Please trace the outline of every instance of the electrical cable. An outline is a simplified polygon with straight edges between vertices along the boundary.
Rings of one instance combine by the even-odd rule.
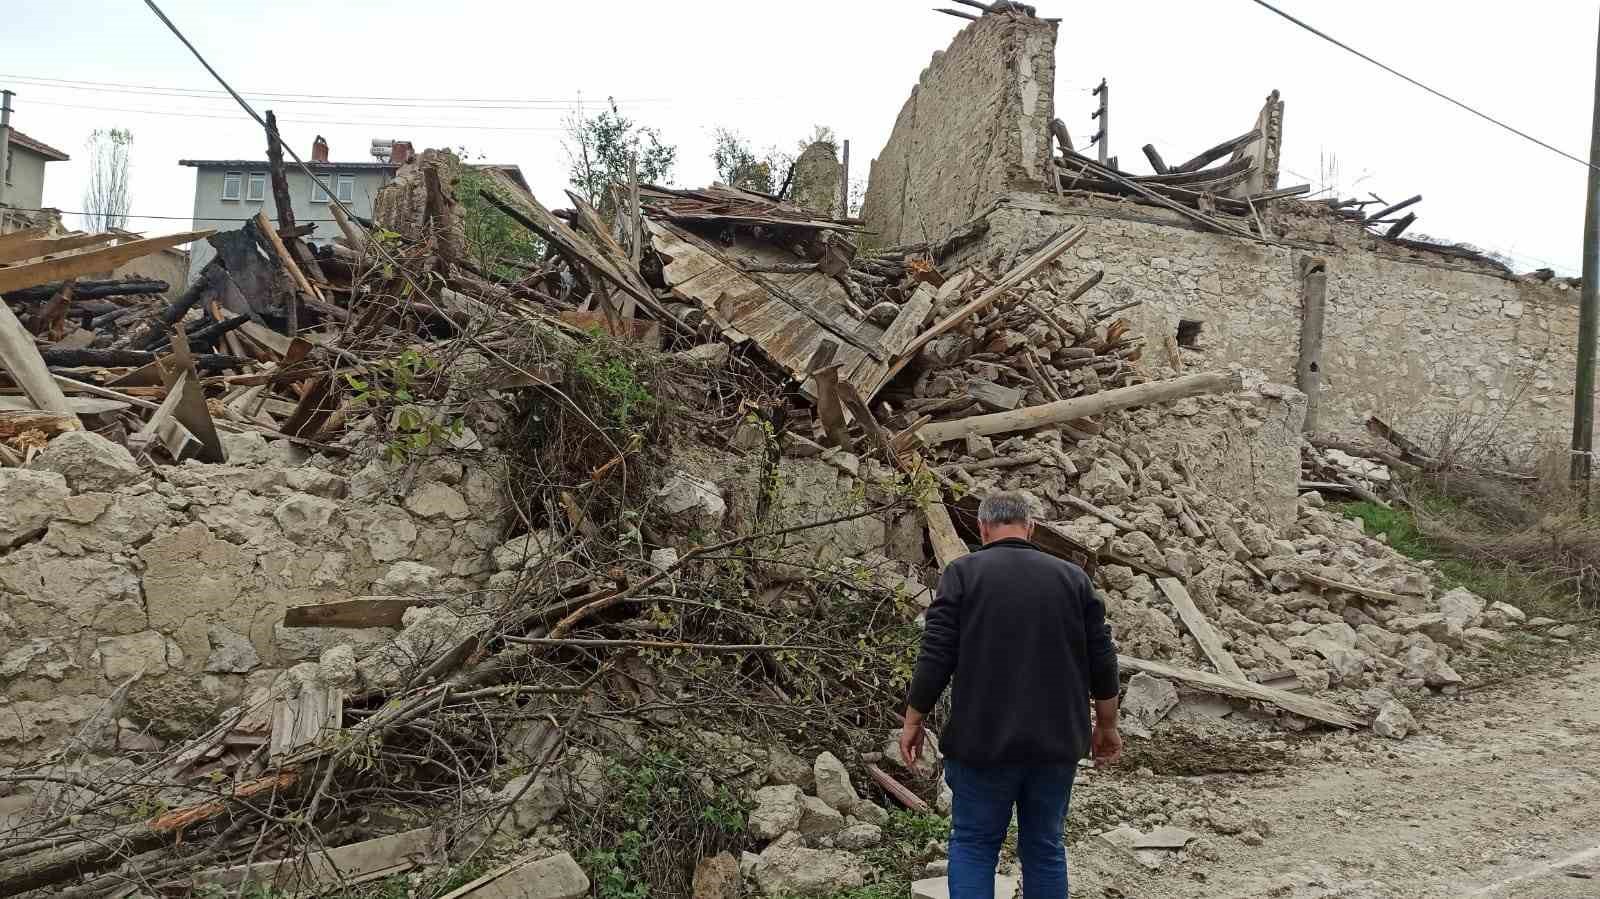
[[[1264,0],[1252,1],[1311,33],[1380,68],[1464,110],[1501,128],[1587,168],[1595,167],[1588,162],[1476,109],[1413,78],[1336,39]]]
[[[473,123],[456,123],[447,121],[417,122],[395,121],[364,121],[336,120],[295,115],[282,118],[283,122],[312,125],[334,125],[372,127],[422,128],[559,133],[567,129],[551,126],[504,126]],[[32,100],[31,105],[170,117],[236,121],[235,117],[229,115],[100,106],[65,103],[43,100]]]
[[[512,106],[547,104],[563,109],[573,106],[576,98],[540,98],[404,97],[244,91],[247,95],[284,101],[296,100],[315,101],[402,101],[406,104],[457,103],[504,103]],[[36,86],[103,90],[119,88],[128,93],[163,92],[155,95],[201,98],[230,99],[225,91],[117,82],[107,82],[49,78],[35,76],[0,73],[0,78],[26,83],[37,83]],[[672,102],[671,98],[620,98],[615,101],[621,104]]]

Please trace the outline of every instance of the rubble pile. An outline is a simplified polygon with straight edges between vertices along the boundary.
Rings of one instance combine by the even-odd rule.
[[[975,501],[993,488],[1025,490],[1036,507],[1039,547],[1085,566],[1104,595],[1127,672],[1129,732],[1148,735],[1199,692],[1297,730],[1318,723],[1400,739],[1417,726],[1391,689],[1455,689],[1454,655],[1493,641],[1522,614],[1456,590],[1437,597],[1430,575],[1300,489],[1303,396],[1237,370],[1151,380],[1116,285],[1064,283],[1054,262],[1069,250],[1093,259],[1092,235],[1078,227],[1008,254],[996,270],[940,268],[981,226],[908,247],[863,248],[857,224],[744,190],[615,185],[604,215],[578,196],[559,214],[491,171],[481,199],[546,242],[548,261],[507,279],[475,264],[462,229],[459,161],[427,150],[386,186],[375,223],[340,221],[344,239],[316,252],[263,218],[211,239],[219,255],[176,305],[137,303],[80,339],[150,356],[66,371],[48,357],[62,312],[24,314],[42,325],[0,358],[29,402],[58,422],[0,473],[5,703],[36,722],[7,735],[23,820],[0,835],[0,894],[118,895],[135,886],[175,895],[250,883],[308,891],[344,878],[413,877],[483,856],[514,859],[449,895],[578,897],[604,878],[613,894],[827,896],[936,860],[938,845],[886,853],[895,808],[948,811],[936,754],[912,771],[885,745],[939,567],[971,549]],[[1184,848],[1192,834],[1133,835],[1130,850]]]

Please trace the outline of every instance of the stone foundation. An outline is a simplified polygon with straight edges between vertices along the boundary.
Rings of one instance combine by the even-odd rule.
[[[378,595],[429,597],[460,596],[484,589],[496,567],[492,552],[500,541],[501,484],[489,471],[442,460],[422,464],[404,491],[402,469],[378,462],[347,467],[250,434],[226,436],[230,465],[185,464],[143,471],[122,448],[93,435],[57,438],[30,469],[0,469],[0,495],[7,499],[0,521],[0,611],[0,766],[32,762],[83,727],[122,683],[137,676],[116,716],[121,725],[93,739],[147,740],[142,731],[170,737],[202,723],[290,667],[338,644],[387,641],[393,631],[283,627],[287,608]]]

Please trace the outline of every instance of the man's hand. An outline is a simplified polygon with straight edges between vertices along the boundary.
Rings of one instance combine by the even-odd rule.
[[[1096,726],[1093,732],[1092,743],[1092,754],[1095,768],[1099,768],[1111,765],[1120,759],[1124,745],[1117,725],[1113,724],[1109,726]]]
[[[923,751],[924,729],[922,713],[914,709],[907,708],[899,740],[900,753],[909,770],[920,760]]]
[[[1115,695],[1107,699],[1097,699],[1094,703],[1095,718],[1092,739],[1091,753],[1096,768],[1104,767],[1115,763],[1121,756],[1123,745],[1118,726],[1119,702]]]

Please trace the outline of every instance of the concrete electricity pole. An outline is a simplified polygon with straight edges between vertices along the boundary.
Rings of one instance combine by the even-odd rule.
[[[1098,86],[1093,90],[1093,94],[1099,97],[1099,105],[1097,110],[1091,117],[1099,121],[1099,130],[1091,141],[1097,145],[1098,161],[1102,164],[1108,163],[1109,113],[1109,86],[1103,77]]]
[[[1581,299],[1574,397],[1574,411],[1570,477],[1583,492],[1586,507],[1592,467],[1591,453],[1593,446],[1596,342],[1600,329],[1600,39],[1597,40],[1596,85],[1594,102],[1583,245]]]
[[[11,100],[14,95],[11,90],[0,90],[0,205],[5,201],[6,175],[7,162],[9,157],[10,119],[12,111]]]

